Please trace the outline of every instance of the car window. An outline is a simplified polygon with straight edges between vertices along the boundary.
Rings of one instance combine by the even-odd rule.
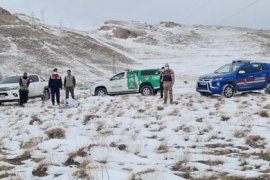
[[[241,69],[241,70],[245,71],[245,74],[249,74],[251,72],[251,68],[250,64],[246,64],[248,65],[244,65]]]
[[[253,72],[256,72],[254,73],[259,72],[266,70],[265,69],[265,67],[261,64],[252,64]]]
[[[125,72],[124,74],[124,72],[119,74],[118,74],[112,77],[111,80],[112,81],[117,80],[124,79]]]
[[[38,82],[39,80],[38,76],[34,75],[30,75],[29,79],[30,77],[30,82]]]
[[[21,77],[19,76],[11,76],[4,78],[0,83],[1,84],[8,84],[15,83],[19,83],[19,81]]]
[[[144,71],[141,71],[141,75],[143,76],[154,75],[158,75],[161,73],[157,70],[148,70]]]
[[[42,77],[40,77],[40,81],[42,82],[47,81]]]
[[[233,64],[228,64],[226,65],[225,65],[221,67],[217,70],[216,69],[215,73],[220,74],[228,74],[236,72],[237,70],[240,66],[240,65],[235,64],[231,65]]]

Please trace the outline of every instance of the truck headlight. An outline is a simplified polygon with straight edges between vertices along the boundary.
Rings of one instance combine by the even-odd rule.
[[[19,87],[12,87],[8,88],[9,92],[11,90],[19,90]]]

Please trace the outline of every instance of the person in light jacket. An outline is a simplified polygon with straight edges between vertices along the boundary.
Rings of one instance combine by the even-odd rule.
[[[28,95],[29,91],[30,80],[26,72],[25,71],[23,75],[20,79],[19,81],[20,89],[19,87],[19,92],[20,102],[19,100],[20,106],[23,106],[26,102],[27,104],[28,99]]]
[[[172,88],[174,84],[175,80],[175,75],[173,70],[171,69],[170,68],[168,63],[166,63],[164,72],[162,74],[163,81],[164,95],[164,104],[168,103],[167,102],[168,94],[169,92],[170,98],[170,104],[173,104],[173,90]]]
[[[71,74],[71,70],[67,70],[67,74],[64,79],[64,86],[66,94],[66,99],[69,99],[69,92],[71,95],[72,99],[75,99],[74,93],[74,89],[76,86],[76,81],[75,76]]]

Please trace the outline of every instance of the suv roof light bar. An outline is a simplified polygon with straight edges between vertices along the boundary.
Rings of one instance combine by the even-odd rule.
[[[232,63],[250,63],[252,61],[248,60],[233,60]]]

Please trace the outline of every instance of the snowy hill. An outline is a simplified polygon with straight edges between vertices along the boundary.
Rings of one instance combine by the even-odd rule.
[[[80,84],[95,79],[103,79],[112,75],[112,60],[116,59],[115,65],[118,70],[129,68],[160,67],[168,62],[176,74],[177,79],[174,88],[175,105],[163,105],[163,100],[156,96],[144,97],[139,94],[118,96],[91,97],[88,90],[75,90],[77,100],[79,104],[79,108],[65,108],[63,95],[60,106],[51,106],[50,101],[42,102],[38,99],[30,100],[24,109],[12,103],[7,103],[0,107],[0,179],[53,179],[136,180],[220,179],[227,180],[250,179],[270,179],[270,136],[269,132],[270,126],[269,115],[270,103],[269,96],[261,92],[237,95],[230,99],[219,97],[203,97],[195,92],[195,83],[199,75],[211,72],[234,59],[251,59],[269,62],[269,31],[265,31],[227,27],[203,26],[188,26],[167,22],[154,25],[138,22],[108,21],[98,29],[86,32],[48,26],[35,19],[35,28],[31,23],[32,19],[24,15],[11,15],[1,9],[0,22],[0,48],[1,68],[8,72],[16,73],[30,68],[47,76],[52,67],[69,68],[74,70]]]
[[[44,25],[39,20],[23,15],[12,15],[7,11],[0,8],[0,65],[4,68],[0,69],[2,74],[19,73],[23,71],[34,73],[40,73],[48,76],[53,68],[58,67],[58,68],[62,74],[68,69],[72,69],[75,74],[80,74],[77,79],[85,80],[85,76],[90,76],[94,79],[98,77],[106,77],[112,73],[112,68],[114,61],[118,64],[118,69],[126,69],[126,67],[135,63],[134,60],[122,53],[115,50],[111,47],[91,37],[72,30]]]

